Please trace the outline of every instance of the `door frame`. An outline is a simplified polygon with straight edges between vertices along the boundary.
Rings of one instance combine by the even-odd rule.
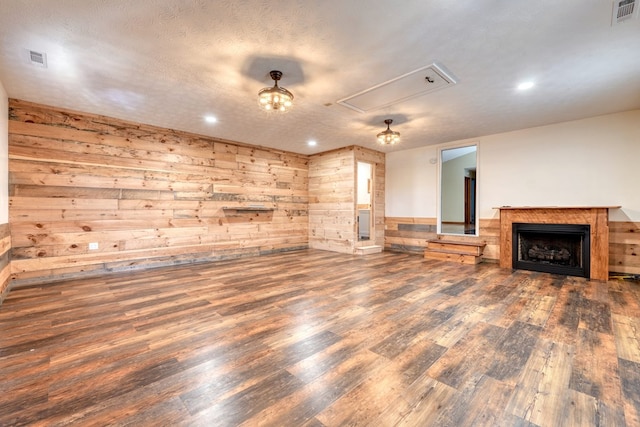
[[[375,204],[375,163],[360,160],[356,160],[356,186],[355,197],[355,219],[356,225],[355,230],[356,234],[355,238],[356,246],[367,246],[375,243],[375,212],[374,208]],[[361,185],[366,185],[369,196],[369,210],[370,214],[369,227],[369,240],[360,240],[360,230],[359,199],[358,197]],[[362,179],[360,176],[362,168],[360,167],[360,163],[370,165],[369,175]]]

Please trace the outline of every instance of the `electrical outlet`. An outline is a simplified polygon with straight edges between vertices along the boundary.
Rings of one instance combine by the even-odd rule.
[[[88,249],[91,250],[96,250],[100,247],[99,246],[98,242],[91,242],[90,244],[89,242]]]

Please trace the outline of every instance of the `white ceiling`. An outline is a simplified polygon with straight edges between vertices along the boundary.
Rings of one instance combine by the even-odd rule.
[[[0,78],[10,97],[301,153],[309,154],[355,144],[384,151],[400,150],[626,110],[640,108],[640,18],[611,26],[613,1],[605,0],[394,0],[217,0],[165,0],[143,1],[119,0],[0,0]],[[456,85],[362,114],[335,102],[434,62],[443,66],[458,80]],[[257,91],[272,84],[268,72],[276,68],[284,73],[280,84],[295,94],[293,111],[283,115],[266,114],[257,108]],[[397,147],[381,147],[376,144],[374,135],[385,129],[385,118],[393,119],[392,129],[400,132],[403,140]],[[47,53],[48,68],[31,65],[26,58],[28,49]],[[527,92],[516,91],[516,85],[525,80],[535,81],[536,86]],[[206,123],[202,117],[211,114],[219,119],[215,124]],[[311,138],[318,142],[314,148],[306,144]]]

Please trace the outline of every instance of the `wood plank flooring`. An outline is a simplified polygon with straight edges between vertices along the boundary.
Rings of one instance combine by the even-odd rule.
[[[465,265],[425,259],[419,255],[389,253],[353,256],[312,249],[275,255],[161,269],[13,289],[0,308],[0,425],[50,426],[78,425],[193,426],[630,426],[640,426],[640,283],[620,280],[604,282],[532,272],[504,270],[493,264]]]

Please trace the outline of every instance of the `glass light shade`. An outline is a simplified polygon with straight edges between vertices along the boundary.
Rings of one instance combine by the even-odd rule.
[[[286,89],[278,86],[278,81],[282,76],[282,72],[274,70],[269,73],[275,83],[273,87],[262,88],[259,92],[258,103],[261,108],[266,111],[273,111],[286,112],[293,105],[292,101],[294,97],[292,93]]]
[[[277,84],[273,87],[265,88],[259,91],[259,103],[260,107],[267,111],[275,111],[286,112],[292,105],[293,95],[286,89],[278,87]]]
[[[400,140],[400,133],[390,129],[390,125],[393,121],[390,119],[385,120],[385,124],[387,124],[387,129],[377,134],[377,139],[380,144],[385,145],[392,145],[397,144]]]

